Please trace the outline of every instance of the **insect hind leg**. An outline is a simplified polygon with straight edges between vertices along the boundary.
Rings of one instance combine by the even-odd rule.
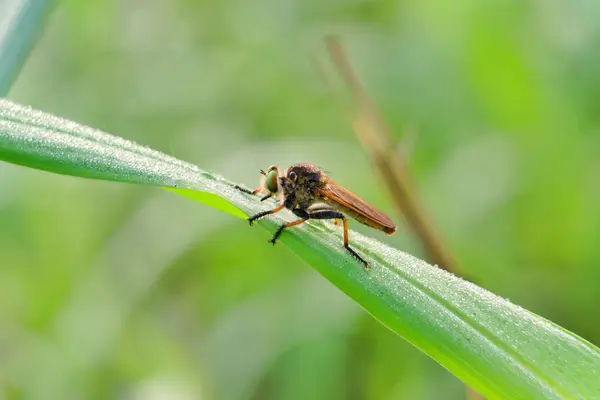
[[[344,232],[343,240],[344,246],[349,253],[356,259],[363,264],[365,270],[368,270],[370,268],[368,263],[354,250],[350,247],[349,243],[349,239],[347,218],[341,213],[337,211],[330,209],[319,209],[317,210],[309,211],[309,219],[329,219],[342,220],[343,224],[343,234]]]

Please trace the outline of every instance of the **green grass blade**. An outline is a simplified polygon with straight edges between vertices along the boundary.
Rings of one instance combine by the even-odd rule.
[[[488,398],[519,399],[598,398],[600,391],[600,350],[579,337],[544,319],[468,282],[459,279],[412,256],[354,232],[351,237],[354,246],[373,266],[368,273],[342,249],[340,230],[329,224],[311,222],[282,234],[281,241],[331,282],[360,304],[379,321],[426,353],[458,377]],[[232,183],[221,177],[174,158],[116,137],[6,101],[0,101],[0,159],[22,165],[68,175],[173,188],[177,193],[238,216],[255,213],[274,206],[232,188]],[[271,232],[277,227],[275,220],[260,223]],[[240,229],[251,229],[245,224],[240,222]]]
[[[18,9],[15,16],[9,21],[9,25],[4,35],[0,35],[0,96],[5,96],[18,75],[46,22],[46,18],[54,5],[54,1],[50,0],[22,0],[16,2]],[[0,25],[0,32],[3,30]]]

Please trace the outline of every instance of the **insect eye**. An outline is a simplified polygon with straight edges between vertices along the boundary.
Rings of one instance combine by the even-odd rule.
[[[266,184],[267,189],[272,193],[276,193],[278,190],[278,179],[277,171],[273,170],[267,174],[265,182]]]
[[[297,174],[293,171],[291,171],[288,175],[289,178],[294,181],[297,179]]]

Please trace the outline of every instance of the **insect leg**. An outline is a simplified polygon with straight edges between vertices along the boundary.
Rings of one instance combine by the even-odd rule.
[[[265,211],[258,213],[248,218],[249,225],[253,225],[254,222],[268,215],[277,213],[278,212],[282,210],[282,209],[286,207],[283,205],[281,205],[272,210],[266,211]]]
[[[309,218],[314,219],[341,219],[343,222],[344,233],[343,240],[344,246],[349,253],[359,261],[363,263],[365,271],[369,269],[368,263],[355,251],[349,246],[349,238],[347,218],[341,213],[334,210],[324,209],[320,209],[309,212]]]
[[[245,193],[249,194],[254,195],[258,194],[261,190],[261,188],[258,188],[254,190],[250,190],[242,187],[238,185],[235,185],[234,188],[239,190]]]
[[[308,217],[305,218],[302,218],[292,222],[286,223],[280,226],[274,235],[274,236],[268,241],[274,245],[275,245],[276,241],[281,234],[285,228],[293,227],[294,226],[299,225],[308,220]]]
[[[344,247],[357,259],[362,262],[365,270],[371,269],[368,263],[357,253],[349,246],[349,237],[348,222],[347,218],[343,217],[342,219],[343,223],[344,241]]]

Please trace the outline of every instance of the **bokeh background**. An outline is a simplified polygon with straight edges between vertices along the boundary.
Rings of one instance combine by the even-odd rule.
[[[600,345],[600,156],[600,24],[600,3],[586,0],[567,1],[386,0],[276,1],[111,0],[103,2],[60,1],[10,94],[13,100],[143,143],[253,187],[258,181],[258,168],[307,161],[323,166],[337,180],[397,219],[400,232],[391,238],[352,224],[357,229],[420,257],[425,257],[396,212],[353,134],[349,117],[340,106],[342,84],[326,57],[322,36],[337,33],[400,144],[413,143],[409,161],[423,204],[463,271],[485,288],[531,310]],[[382,326],[282,246],[267,245],[268,232],[157,189],[64,177],[2,163],[0,167],[0,398],[238,399],[464,399],[464,385],[442,368]]]

